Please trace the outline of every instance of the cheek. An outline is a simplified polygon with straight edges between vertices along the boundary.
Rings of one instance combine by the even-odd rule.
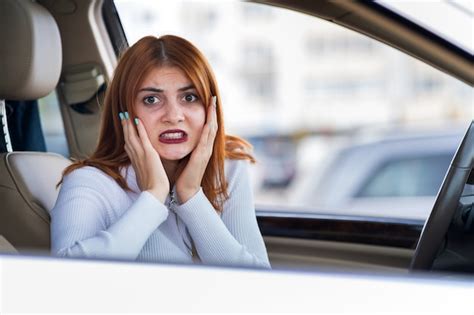
[[[152,126],[152,124],[146,119],[141,119],[141,120],[146,131],[149,138],[153,138],[154,135],[152,133],[154,129]]]
[[[151,136],[151,134],[155,129],[156,131],[157,121],[157,115],[158,114],[153,111],[142,106],[136,106],[135,109],[135,114],[140,120],[144,126],[149,136]]]
[[[136,112],[137,117],[139,117],[141,123],[144,127],[146,131],[146,133],[151,142],[153,143],[155,138],[157,137],[156,133],[158,129],[156,127],[156,123],[155,123],[150,115],[141,115],[140,116],[138,112]]]
[[[202,107],[201,108],[192,113],[192,119],[194,128],[199,130],[199,132],[201,132],[206,122],[206,114],[205,109],[206,108]]]

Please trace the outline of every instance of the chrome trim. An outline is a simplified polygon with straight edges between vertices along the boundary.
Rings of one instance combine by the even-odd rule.
[[[411,219],[393,218],[389,217],[385,218],[378,217],[362,216],[340,215],[324,213],[315,213],[291,211],[259,210],[257,206],[256,213],[257,217],[270,217],[281,218],[304,219],[326,220],[343,221],[372,222],[392,224],[415,225],[423,226],[426,221],[420,220]]]

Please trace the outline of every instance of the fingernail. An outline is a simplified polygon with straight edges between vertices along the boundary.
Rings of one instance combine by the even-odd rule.
[[[129,119],[129,115],[128,112],[123,113],[125,114],[125,119],[129,120],[127,119]]]
[[[217,105],[217,96],[213,96],[212,98],[214,107],[218,106]]]
[[[121,112],[119,112],[119,116],[120,120],[124,120],[124,114]]]
[[[138,119],[138,118],[135,118],[134,121],[137,126],[139,122]]]

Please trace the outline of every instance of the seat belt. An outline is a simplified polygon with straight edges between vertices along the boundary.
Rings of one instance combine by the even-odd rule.
[[[7,118],[6,105],[5,100],[1,99],[0,100],[0,117],[2,126],[3,134],[3,138],[7,152],[12,152],[12,148],[9,131],[7,122]]]

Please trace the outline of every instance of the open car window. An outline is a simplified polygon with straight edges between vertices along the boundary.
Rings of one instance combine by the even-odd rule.
[[[388,217],[423,220],[428,217],[438,188],[467,124],[472,117],[472,91],[470,87],[439,71],[378,41],[329,22],[289,10],[253,3],[229,1],[139,1],[115,0],[116,5],[129,45],[146,35],[176,34],[189,39],[201,48],[215,70],[222,94],[227,131],[245,137],[253,144],[258,162],[253,175],[257,205],[290,211]],[[378,202],[377,197],[394,196],[390,202],[393,209],[383,212],[384,201]],[[368,199],[360,206],[353,206],[361,194]],[[395,186],[386,191],[380,191],[384,182]],[[377,168],[384,174],[376,174]]]

